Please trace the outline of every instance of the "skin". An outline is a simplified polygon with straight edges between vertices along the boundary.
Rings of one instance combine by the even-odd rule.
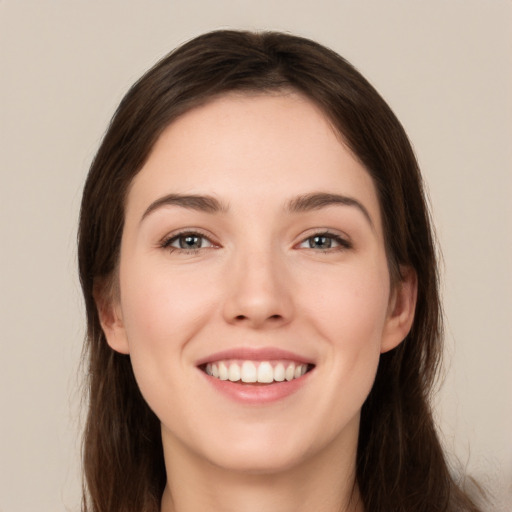
[[[378,200],[372,178],[344,144],[322,112],[299,93],[269,95],[229,95],[214,100],[183,115],[163,132],[128,192],[119,268],[119,296],[113,299],[97,298],[103,328],[112,349],[131,355],[135,376],[145,399],[161,421],[168,482],[162,501],[162,512],[184,512],[200,510],[250,512],[269,510],[276,512],[362,510],[354,477],[360,410],[372,386],[380,355],[401,343],[412,325],[416,295],[415,273],[404,267],[404,281],[391,287]],[[295,352],[315,365],[298,391],[280,400],[262,404],[243,404],[217,392],[196,363],[217,351],[243,346],[277,348]],[[290,200],[317,192],[343,195],[358,203],[330,205],[290,212]],[[154,204],[169,194],[209,196],[221,203],[222,209],[212,212],[178,204]],[[198,250],[180,250],[178,233],[199,232]],[[313,243],[318,232],[326,238],[324,246]]]

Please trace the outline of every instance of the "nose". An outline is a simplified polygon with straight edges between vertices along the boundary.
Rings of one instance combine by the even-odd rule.
[[[224,320],[233,325],[243,325],[252,329],[273,328],[285,325],[290,322],[293,314],[293,307],[292,292],[290,280],[286,278],[286,271],[280,257],[276,254],[270,251],[246,251],[242,254],[236,256],[230,265],[229,274],[227,281],[227,293],[223,309]]]

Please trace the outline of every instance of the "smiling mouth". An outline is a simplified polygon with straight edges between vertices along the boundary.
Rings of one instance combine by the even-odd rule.
[[[290,361],[282,361],[220,360],[215,362],[201,365],[200,369],[210,376],[217,379],[225,381],[229,381],[242,384],[270,384],[299,379],[314,368],[313,364],[302,363]]]

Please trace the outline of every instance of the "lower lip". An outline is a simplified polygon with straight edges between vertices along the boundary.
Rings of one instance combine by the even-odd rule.
[[[291,381],[275,382],[271,384],[245,384],[238,382],[232,382],[228,380],[222,380],[208,375],[200,370],[209,383],[219,392],[231,399],[241,403],[254,405],[271,403],[284,399],[298,391],[309,379],[311,371],[298,378]]]

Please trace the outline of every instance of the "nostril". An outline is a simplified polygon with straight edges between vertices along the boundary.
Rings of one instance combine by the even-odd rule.
[[[282,323],[285,318],[283,315],[279,314],[268,315],[250,314],[248,315],[242,314],[231,317],[231,321],[237,324],[241,325],[246,323],[249,325],[258,326],[263,325],[266,323],[270,326],[276,326]]]
[[[282,316],[278,314],[275,314],[268,317],[267,320],[274,321],[278,321],[282,320],[283,317]],[[244,321],[249,319],[251,317],[249,317],[245,315],[237,315],[234,319],[237,321]]]

